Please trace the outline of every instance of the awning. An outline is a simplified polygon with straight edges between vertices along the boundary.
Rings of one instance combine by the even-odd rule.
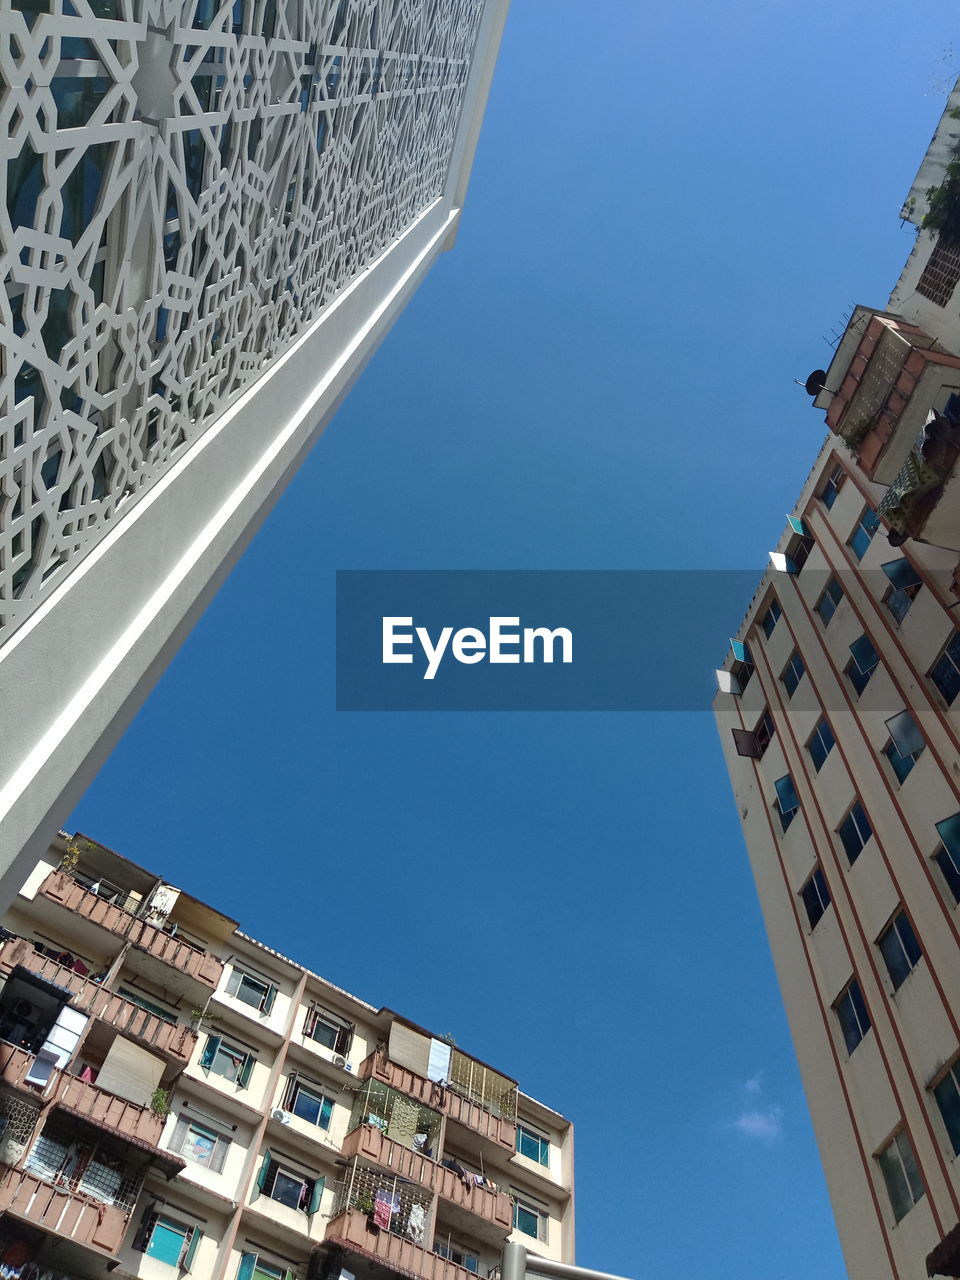
[[[18,964],[11,970],[10,979],[19,978],[42,990],[56,995],[66,1000],[72,999],[75,992],[69,988],[62,986],[23,966]]]
[[[92,1117],[88,1112],[84,1112],[58,1101],[51,1109],[63,1112],[82,1122],[87,1126],[108,1132],[119,1141],[133,1146],[152,1156],[152,1163],[161,1170],[168,1180],[180,1173],[188,1163],[180,1157],[160,1149],[140,1138],[129,1134],[113,1126]]]

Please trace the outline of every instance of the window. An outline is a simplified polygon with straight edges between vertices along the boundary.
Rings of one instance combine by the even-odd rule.
[[[854,863],[868,840],[872,835],[872,829],[862,805],[858,799],[854,804],[845,818],[838,828],[838,834],[851,866]]]
[[[890,734],[890,740],[883,749],[883,753],[887,758],[898,780],[902,784],[913,768],[925,745],[922,733],[910,713],[904,710],[885,722]]]
[[[825,627],[829,624],[840,602],[843,598],[843,591],[836,577],[831,576],[824,591],[816,603],[815,608]]]
[[[544,1208],[524,1198],[514,1195],[513,1228],[545,1243],[548,1238],[548,1214]]]
[[[960,1156],[960,1062],[955,1062],[938,1084],[933,1087],[933,1093],[946,1128],[954,1153]]]
[[[782,831],[786,832],[799,808],[799,801],[790,775],[788,774],[775,782],[777,797],[775,805],[780,817]]]
[[[863,997],[857,981],[853,979],[834,1006],[848,1054],[852,1054],[871,1027],[871,1023]]]
[[[333,1099],[326,1096],[318,1089],[310,1087],[295,1077],[289,1086],[283,1105],[284,1109],[324,1130],[328,1129],[334,1104]]]
[[[737,753],[742,756],[759,759],[764,755],[775,732],[775,726],[769,711],[765,709],[756,727],[753,731],[732,728],[733,736]]]
[[[821,501],[828,510],[832,509],[846,476],[843,468],[838,466],[833,471],[827,480],[820,494]]]
[[[801,895],[808,917],[811,929],[815,928],[831,901],[821,866],[817,864],[811,876],[801,889]]]
[[[828,722],[823,716],[816,726],[812,736],[806,745],[814,764],[815,771],[819,772],[835,744],[835,740]]]
[[[780,677],[786,689],[788,698],[792,697],[805,672],[805,668],[799,653],[795,650],[789,659]]]
[[[153,1002],[143,996],[135,990],[121,987],[118,993],[138,1006],[167,1022],[175,1025],[177,1021],[176,1014]]]
[[[545,1167],[549,1167],[549,1157],[550,1145],[548,1139],[523,1125],[518,1124],[516,1130],[516,1150],[522,1155]]]
[[[290,1208],[313,1214],[319,1207],[324,1187],[324,1177],[312,1178],[295,1171],[288,1166],[282,1165],[270,1151],[266,1151],[256,1181],[257,1187],[261,1193]]]
[[[769,639],[782,615],[782,611],[777,600],[773,599],[766,611],[762,616],[760,620],[760,624],[766,638]]]
[[[788,571],[797,574],[801,572],[809,557],[815,545],[814,541],[804,521],[798,517],[788,516],[788,523],[795,536],[791,538],[787,546],[786,554],[788,565]]]
[[[941,842],[934,854],[934,858],[954,899],[955,904],[960,904],[960,812],[952,817],[936,824],[938,833],[941,838]]]
[[[879,518],[874,510],[867,507],[861,515],[848,543],[856,559],[860,562],[871,543],[874,535],[879,525]]]
[[[929,672],[930,678],[948,705],[952,705],[960,692],[960,631],[955,631],[951,637],[943,652]]]
[[[445,1240],[435,1239],[433,1252],[442,1258],[447,1259],[460,1266],[475,1273],[479,1271],[479,1261],[477,1256],[471,1253],[461,1245],[453,1244],[449,1238]]]
[[[230,1139],[182,1113],[175,1126],[169,1149],[180,1154],[189,1161],[206,1166],[216,1172],[221,1172],[230,1144]]]
[[[849,646],[852,657],[845,668],[845,672],[850,680],[858,695],[862,694],[879,662],[879,656],[869,638],[865,634]]]
[[[883,597],[883,601],[898,623],[902,623],[922,585],[922,580],[911,565],[904,557],[881,566],[891,583]]]
[[[145,1212],[132,1245],[134,1249],[158,1261],[185,1271],[191,1270],[203,1233],[197,1225],[183,1222],[156,1211],[156,1202],[150,1204]]]
[[[241,1256],[241,1260],[238,1267],[236,1280],[294,1280],[294,1272],[278,1264],[272,1264],[255,1252],[244,1251]]]
[[[243,1049],[230,1044],[218,1036],[213,1035],[208,1038],[200,1063],[201,1068],[236,1084],[240,1087],[246,1087],[249,1082],[255,1060],[253,1054]]]
[[[731,668],[731,673],[737,682],[741,693],[747,686],[754,672],[751,654],[747,645],[744,641],[731,640],[731,648],[734,659]]]
[[[277,986],[268,980],[257,977],[234,966],[226,987],[226,994],[233,996],[265,1015],[271,1013],[278,990]]]
[[[323,1045],[337,1054],[346,1056],[350,1051],[354,1029],[353,1025],[320,1007],[314,1006],[309,1010],[304,1027],[304,1035]]]
[[[894,990],[897,990],[922,957],[921,949],[908,917],[901,909],[878,939],[878,944],[889,974]]]
[[[910,1142],[905,1132],[901,1131],[877,1157],[890,1200],[896,1222],[900,1221],[925,1194],[925,1189],[918,1169]]]

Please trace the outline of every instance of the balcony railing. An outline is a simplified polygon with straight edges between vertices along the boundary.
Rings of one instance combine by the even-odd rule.
[[[21,938],[7,940],[0,948],[0,970],[9,972],[18,965],[73,994],[72,1006],[104,1021],[116,1030],[136,1039],[152,1050],[180,1065],[186,1065],[191,1058],[197,1037],[191,1027],[168,1022],[131,1001],[37,952],[29,941]]]
[[[32,1173],[23,1170],[9,1169],[0,1176],[0,1210],[61,1237],[89,1247],[109,1256],[115,1255],[122,1243],[129,1215],[120,1208],[66,1189],[54,1186]]]
[[[222,963],[215,957],[176,934],[149,922],[89,888],[67,872],[53,870],[40,885],[41,894],[119,937],[126,939],[135,946],[182,973],[213,989],[218,985],[223,969]]]
[[[334,1216],[328,1224],[324,1239],[377,1260],[393,1271],[422,1280],[477,1280],[476,1274],[392,1231],[380,1229],[373,1225],[367,1214],[355,1209],[348,1209]]]
[[[414,1181],[448,1201],[459,1206],[508,1232],[512,1224],[512,1202],[509,1195],[476,1185],[471,1179],[469,1184],[453,1171],[390,1138],[375,1125],[363,1124],[349,1132],[343,1144],[342,1153],[345,1158],[359,1156],[400,1177]]]
[[[385,1051],[381,1049],[368,1056],[361,1065],[360,1078],[374,1078],[383,1082],[432,1108],[442,1111],[449,1119],[470,1129],[512,1153],[515,1147],[515,1120],[489,1109],[495,1100],[489,1099],[487,1105],[458,1093],[456,1085],[442,1085],[426,1079],[409,1069],[391,1061]],[[512,1107],[515,1114],[515,1095]]]

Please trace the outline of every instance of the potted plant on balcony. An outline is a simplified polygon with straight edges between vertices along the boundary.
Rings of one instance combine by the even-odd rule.
[[[150,1107],[154,1114],[161,1118],[165,1118],[169,1113],[169,1095],[168,1091],[162,1088],[158,1087],[153,1092],[150,1103]]]

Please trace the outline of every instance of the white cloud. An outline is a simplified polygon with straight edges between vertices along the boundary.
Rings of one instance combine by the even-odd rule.
[[[744,1111],[733,1123],[734,1128],[749,1138],[772,1144],[780,1140],[783,1134],[783,1110],[778,1106],[773,1104],[761,1109],[756,1108]]]

